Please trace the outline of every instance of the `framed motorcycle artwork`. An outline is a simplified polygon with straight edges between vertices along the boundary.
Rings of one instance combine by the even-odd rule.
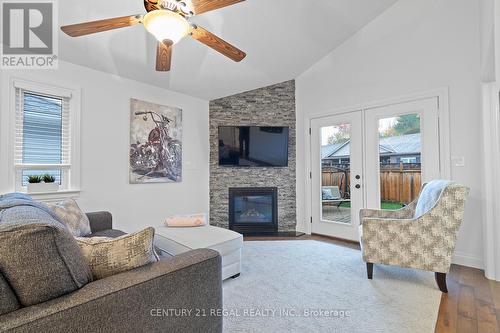
[[[159,183],[182,182],[182,111],[180,108],[161,105],[135,99],[131,99],[130,130],[130,157],[129,181],[131,184],[152,183]]]

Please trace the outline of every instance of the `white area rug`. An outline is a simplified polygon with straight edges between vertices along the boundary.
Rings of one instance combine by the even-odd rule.
[[[309,241],[260,241],[244,242],[241,277],[227,280],[223,283],[224,299],[224,332],[260,332],[264,333],[291,332],[422,332],[434,332],[441,295],[435,284],[433,273],[378,265],[374,269],[374,280],[366,279],[366,266],[362,260],[360,251],[322,242]]]

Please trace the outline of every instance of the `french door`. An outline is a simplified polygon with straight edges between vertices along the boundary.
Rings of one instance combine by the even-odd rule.
[[[311,229],[312,233],[334,236],[345,239],[357,239],[358,234],[355,226],[358,220],[356,212],[363,207],[363,126],[362,111],[348,113],[311,120],[311,137],[314,147],[311,152],[313,164],[313,168],[311,173],[313,198],[312,223]]]
[[[422,183],[440,177],[439,120],[438,97],[374,108],[369,108],[347,113],[311,119],[311,190],[312,196],[311,233],[358,241],[359,212],[360,208],[391,209],[399,209],[417,197]]]

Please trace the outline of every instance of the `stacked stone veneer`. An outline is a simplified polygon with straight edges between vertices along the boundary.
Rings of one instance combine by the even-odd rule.
[[[278,225],[279,231],[295,231],[296,225],[296,119],[295,96],[295,83],[293,80],[278,84],[211,101],[209,114],[210,134],[210,225],[228,228],[228,187],[278,187]],[[218,166],[218,126],[289,126],[288,167],[270,168],[235,168]]]

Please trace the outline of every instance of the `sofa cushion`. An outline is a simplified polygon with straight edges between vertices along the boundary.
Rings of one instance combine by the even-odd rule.
[[[154,248],[154,229],[150,227],[134,233],[121,236],[117,238],[101,237],[78,237],[76,238],[91,269],[94,279],[100,279],[142,266],[159,260]]]
[[[20,308],[19,302],[16,296],[7,282],[0,272],[0,315],[8,313],[16,310]]]
[[[419,196],[416,207],[414,217],[419,218],[433,208],[436,204],[443,190],[453,182],[446,180],[433,180],[425,185],[422,190]]]
[[[90,235],[91,231],[89,219],[85,213],[81,210],[75,200],[71,199],[67,199],[57,203],[49,204],[48,205],[62,222],[66,225],[72,234],[76,237],[80,237]]]
[[[126,235],[126,233],[120,230],[114,229],[110,229],[106,230],[102,230],[97,232],[95,232],[85,237],[100,237],[117,238],[121,236]]]
[[[86,214],[89,219],[91,230],[93,233],[104,230],[112,229],[113,225],[112,218],[113,220],[111,212],[106,211],[100,211],[96,212],[90,212],[86,213]]]
[[[20,303],[24,306],[28,306],[46,301],[74,291],[91,281],[91,272],[76,241],[64,225],[54,220],[47,219],[43,224],[39,219],[17,221],[4,224],[0,223],[0,269],[17,296]],[[25,209],[38,209],[29,206]]]

